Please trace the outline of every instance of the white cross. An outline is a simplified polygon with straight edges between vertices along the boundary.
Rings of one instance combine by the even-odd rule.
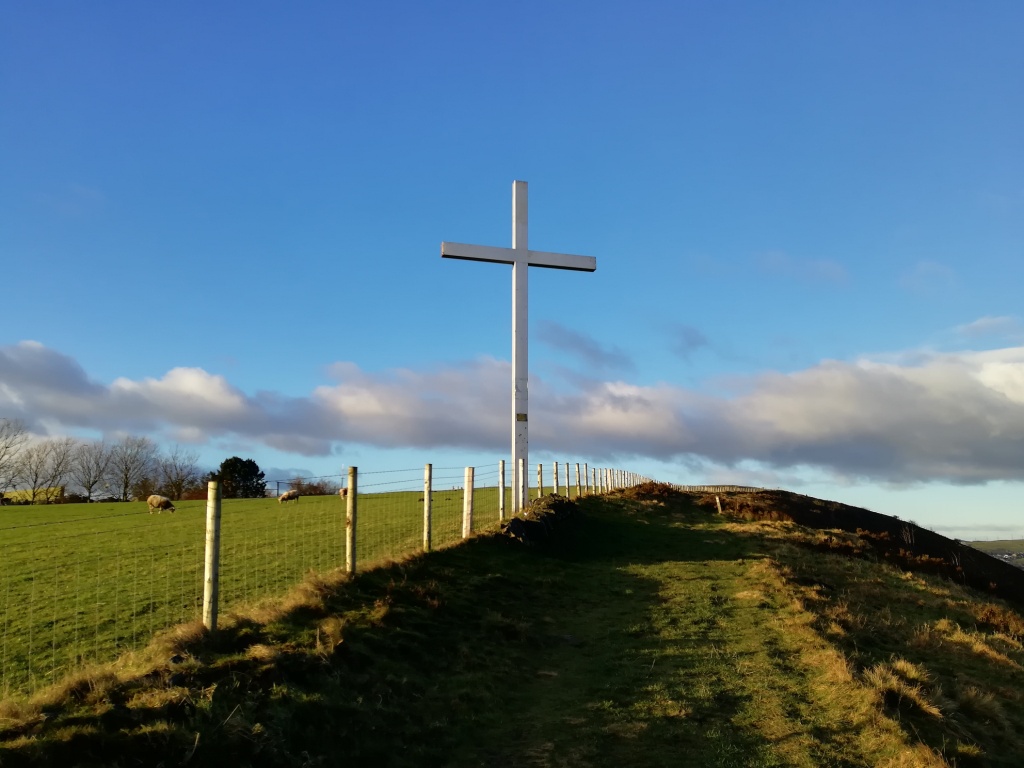
[[[512,429],[512,462],[513,514],[524,507],[526,499],[526,473],[528,466],[528,328],[527,275],[529,266],[591,272],[596,271],[596,257],[533,251],[528,248],[528,222],[527,181],[513,181],[513,233],[511,249],[446,242],[441,243],[441,257],[512,265],[512,368],[513,390]]]

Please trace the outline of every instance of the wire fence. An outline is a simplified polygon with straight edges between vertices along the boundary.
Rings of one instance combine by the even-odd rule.
[[[144,647],[158,630],[204,618],[204,583],[207,579],[207,501],[177,501],[177,513],[148,514],[145,502],[2,508],[0,520],[0,696],[30,693],[89,663],[110,661],[127,651]],[[366,569],[419,552],[454,545],[471,534],[495,528],[512,510],[512,489],[506,485],[503,465],[480,467],[428,467],[424,468],[359,473],[353,495],[305,496],[284,503],[272,498],[218,500],[219,542],[215,614],[229,612],[282,594],[312,572],[327,573],[351,565],[350,571]],[[581,466],[578,485],[564,463],[558,492],[573,497],[643,481],[637,474]],[[525,491],[529,500],[554,489],[554,468],[538,467],[538,482]],[[348,514],[356,508],[352,548],[348,546]]]

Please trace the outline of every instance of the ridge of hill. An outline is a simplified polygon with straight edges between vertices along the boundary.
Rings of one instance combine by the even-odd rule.
[[[856,507],[781,490],[757,491],[719,494],[725,501],[725,513],[745,519],[785,521],[816,529],[835,530],[858,534],[873,553],[900,567],[917,572],[934,573],[1009,601],[1024,608],[1024,571],[992,556],[973,544],[943,536],[914,522]],[[712,494],[700,494],[697,502],[709,507],[714,503]],[[820,547],[827,550],[842,546],[839,542],[825,540]]]
[[[499,532],[346,579],[340,574],[314,575],[284,600],[235,615],[215,635],[189,625],[156,638],[147,651],[81,674],[31,699],[0,701],[0,765],[106,765],[645,766],[688,764],[706,766],[1017,766],[1024,753],[1024,624],[1012,575],[1017,569],[904,521],[786,492],[719,494],[725,514],[715,514],[715,496],[688,494],[661,483],[605,495],[543,502],[560,522],[532,545]]]

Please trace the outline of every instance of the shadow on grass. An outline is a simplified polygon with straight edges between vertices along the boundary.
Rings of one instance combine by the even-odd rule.
[[[878,692],[883,710],[912,739],[942,755],[953,766],[1019,766],[1024,749],[1020,726],[1024,721],[1024,700],[1019,693],[1024,684],[1024,622],[1016,609],[941,576],[917,574],[821,553],[818,549],[804,546],[782,546],[773,553],[813,618],[815,629],[841,652],[857,678]]]
[[[324,765],[431,766],[500,764],[677,765],[683,753],[693,765],[774,765],[768,743],[752,728],[736,724],[746,698],[729,684],[730,658],[707,653],[731,607],[713,591],[715,565],[758,556],[758,542],[691,525],[713,519],[687,502],[590,497],[579,501],[585,515],[569,539],[532,549],[499,536],[480,537],[459,546],[360,575],[337,588],[314,586],[315,595],[269,621],[238,617],[214,637],[204,636],[170,650],[168,659],[144,675],[102,687],[81,686],[37,716],[6,727],[0,719],[1,765]],[[666,597],[665,581],[641,573],[671,562],[680,592]],[[682,622],[679,641],[666,648],[661,622]]]

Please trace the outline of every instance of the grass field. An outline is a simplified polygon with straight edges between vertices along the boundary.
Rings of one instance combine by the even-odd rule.
[[[984,552],[995,554],[1001,554],[1024,553],[1024,539],[1018,539],[1014,540],[997,540],[977,541],[969,542],[971,546]]]
[[[0,507],[0,693],[32,691],[88,661],[104,661],[145,644],[156,630],[195,619],[202,609],[206,501],[178,502],[176,514],[149,515],[145,503]],[[334,497],[306,497],[282,507],[275,499],[229,499],[222,502],[220,613],[281,593],[311,571],[326,572],[345,564],[345,502]],[[423,508],[422,493],[411,491],[360,493],[357,523],[357,569],[422,549]],[[433,546],[442,547],[461,540],[463,491],[459,489],[433,492]],[[497,488],[479,488],[474,492],[475,529],[497,523]]]
[[[239,615],[214,637],[188,627],[155,643],[136,666],[91,670],[25,704],[0,703],[0,762],[7,765],[169,765],[364,766],[824,766],[1020,766],[1024,736],[1024,619],[1007,605],[940,578],[912,573],[872,559],[855,534],[805,529],[791,523],[744,521],[717,515],[664,488],[584,498],[579,525],[556,545],[526,547],[493,535],[363,574],[353,581],[310,580],[276,608]]]

